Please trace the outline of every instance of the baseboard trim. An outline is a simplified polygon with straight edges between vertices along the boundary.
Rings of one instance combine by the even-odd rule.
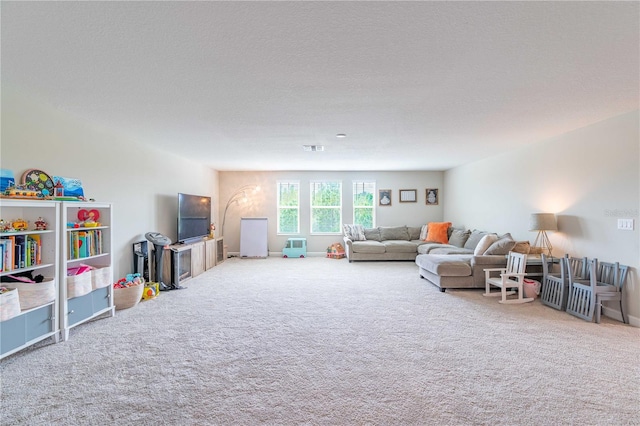
[[[603,306],[602,311],[603,315],[618,321],[622,321],[622,317],[620,311],[618,310]],[[636,327],[640,327],[640,318],[633,316],[627,314],[627,318],[629,322],[629,325]]]

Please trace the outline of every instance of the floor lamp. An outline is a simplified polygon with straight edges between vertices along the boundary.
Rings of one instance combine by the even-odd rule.
[[[226,204],[223,216],[222,229],[222,236],[224,236],[224,232],[227,212],[230,206],[234,204],[247,203],[249,199],[249,195],[253,195],[260,191],[260,185],[245,185],[235,191]]]
[[[552,246],[548,237],[546,231],[557,231],[557,222],[555,214],[551,213],[537,213],[531,214],[530,221],[530,231],[538,231],[538,233],[532,247],[535,248],[540,248],[547,251],[547,255],[551,257],[552,250]]]

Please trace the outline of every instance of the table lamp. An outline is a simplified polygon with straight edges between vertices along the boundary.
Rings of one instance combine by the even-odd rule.
[[[552,250],[552,246],[548,237],[546,231],[557,231],[557,222],[555,214],[551,213],[535,213],[530,215],[530,231],[538,231],[538,233],[532,247],[535,248],[540,248],[547,251],[548,256],[551,256]]]

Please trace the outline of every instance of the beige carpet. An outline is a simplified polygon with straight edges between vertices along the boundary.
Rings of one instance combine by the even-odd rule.
[[[383,425],[564,424],[605,425],[640,424],[640,330],[606,318],[602,324],[589,323],[541,305],[539,301],[521,306],[504,306],[474,290],[441,292],[418,276],[417,267],[411,262],[352,263],[322,258],[290,259],[273,258],[244,260],[232,259],[189,282],[186,290],[164,293],[158,298],[118,312],[115,318],[100,319],[73,329],[68,342],[39,345],[1,361],[1,425],[103,425],[107,424],[192,425]]]

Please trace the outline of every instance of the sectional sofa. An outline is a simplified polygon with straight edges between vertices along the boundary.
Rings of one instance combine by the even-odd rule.
[[[511,250],[525,253],[529,251],[529,242],[517,242],[508,234],[500,235],[484,231],[449,228],[446,243],[429,241],[429,237],[425,232],[425,226],[419,227],[396,226],[356,230],[350,229],[345,226],[344,246],[348,261],[413,260],[418,265],[420,276],[439,288],[443,292],[448,288],[484,288],[484,269],[506,267],[506,254]]]

